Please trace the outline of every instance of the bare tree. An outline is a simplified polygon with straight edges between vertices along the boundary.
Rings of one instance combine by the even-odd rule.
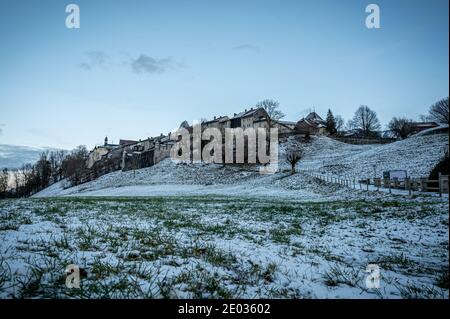
[[[429,113],[430,117],[430,119],[438,123],[444,124],[449,124],[449,99],[448,97],[438,101],[430,107]]]
[[[14,170],[13,173],[13,187],[16,193],[16,195],[19,189],[23,184],[22,175],[20,170]]]
[[[411,125],[412,121],[408,119],[404,118],[399,118],[395,117],[389,122],[388,127],[394,134],[397,138],[402,138],[402,139],[406,138],[412,133],[412,129]]]
[[[381,128],[381,126],[377,116],[376,112],[372,110],[366,105],[361,105],[357,110],[354,115],[353,119],[349,123],[351,128],[358,129],[362,131],[364,138],[375,134],[375,132]]]
[[[48,160],[49,154],[47,150],[46,152],[42,153],[40,158],[34,166],[35,166],[36,171],[38,178],[38,189],[42,189],[50,185],[52,174],[52,165],[50,161]]]
[[[86,163],[88,156],[88,152],[85,146],[79,146],[70,153],[70,154],[66,156],[62,164],[62,173],[63,177],[69,178],[73,185],[77,185],[79,183],[82,176],[85,171],[86,167]]]
[[[342,131],[343,130],[345,125],[344,123],[344,119],[340,115],[336,115],[335,118],[336,125],[336,129],[338,133]]]
[[[8,189],[9,173],[7,169],[6,168],[1,171],[0,172],[0,198],[5,197]]]
[[[292,147],[288,149],[286,153],[286,159],[291,165],[291,174],[295,174],[295,167],[296,165],[300,160],[303,156],[303,154],[302,150],[298,147]]]
[[[266,99],[262,101],[261,101],[256,104],[256,108],[263,108],[267,113],[269,117],[267,120],[268,122],[269,128],[273,128],[273,121],[278,121],[285,117],[285,114],[279,109],[280,107],[279,102],[276,101],[271,99]]]

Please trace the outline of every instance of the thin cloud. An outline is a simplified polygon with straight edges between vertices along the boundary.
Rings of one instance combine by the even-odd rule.
[[[80,66],[79,67],[87,71],[91,70],[92,69],[91,65],[90,65],[87,63],[82,63],[78,65]]]
[[[131,60],[131,67],[133,71],[138,74],[146,73],[149,74],[161,74],[167,71],[167,70],[171,70],[176,69],[182,67],[182,64],[176,62],[170,57],[158,59],[149,56],[142,53],[138,58]]]
[[[87,61],[83,62],[79,64],[79,67],[87,71],[91,70],[95,67],[99,66],[104,67],[109,64],[110,60],[111,60],[109,56],[109,55],[102,51],[87,51],[89,52],[85,52],[85,54]]]
[[[261,52],[260,51],[260,48],[257,46],[249,44],[241,44],[243,45],[236,46],[232,48],[232,50],[237,51],[251,51],[257,53]]]

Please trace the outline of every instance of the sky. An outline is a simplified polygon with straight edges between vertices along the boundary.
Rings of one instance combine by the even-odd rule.
[[[111,143],[124,139],[141,139],[169,132],[179,126],[180,122],[222,115],[231,115],[253,106],[259,101],[268,98],[278,100],[286,120],[297,121],[311,108],[324,117],[328,108],[348,121],[359,105],[367,105],[376,111],[384,127],[393,116],[403,116],[415,119],[426,112],[435,101],[448,96],[449,78],[449,0],[416,1],[406,0],[326,0],[297,1],[233,0],[147,0],[102,0],[44,1],[0,0],[0,144],[10,144],[71,149],[79,145],[93,146],[102,143],[106,135]],[[374,2],[380,7],[381,29],[368,29],[365,24],[366,16],[365,7]],[[80,7],[80,29],[68,29],[65,23],[67,15],[65,8],[71,2]]]

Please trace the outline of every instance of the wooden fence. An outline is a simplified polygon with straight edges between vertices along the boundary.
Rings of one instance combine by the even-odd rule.
[[[310,170],[306,170],[307,174],[314,178],[316,178],[328,183],[337,184],[356,189],[367,190],[368,192],[371,185],[378,191],[381,189],[387,189],[391,194],[393,189],[397,189],[407,191],[411,195],[415,192],[433,192],[438,193],[441,198],[443,193],[449,193],[449,176],[439,173],[438,180],[430,180],[427,178],[407,178],[403,180],[396,179],[374,178],[357,179],[348,177],[338,177],[331,175],[323,174]]]
[[[344,143],[351,144],[361,145],[370,144],[386,144],[391,143],[395,141],[395,139],[389,138],[362,138],[350,137],[334,136],[330,136],[331,138]]]

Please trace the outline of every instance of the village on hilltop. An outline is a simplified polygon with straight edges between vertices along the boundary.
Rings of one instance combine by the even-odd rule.
[[[170,133],[141,140],[132,140],[120,139],[118,144],[110,144],[107,136],[104,140],[104,144],[96,146],[89,152],[86,166],[89,173],[81,180],[91,180],[113,171],[120,170],[124,171],[143,168],[152,166],[169,157],[171,148],[176,142],[170,138]],[[223,133],[226,128],[240,128],[244,130],[250,128],[263,128],[267,130],[270,127],[278,129],[279,138],[284,139],[290,136],[297,136],[308,137],[318,135],[330,135],[326,126],[326,121],[320,115],[313,111],[296,122],[272,119],[263,107],[252,107],[239,113],[234,113],[232,117],[224,116],[216,116],[211,120],[202,120],[201,125],[202,130],[209,128],[217,128]],[[342,130],[333,134],[333,138],[346,142],[359,144],[370,143],[388,143],[395,140],[394,136],[390,130],[377,132],[375,136],[369,138],[357,129]],[[435,128],[439,126],[436,122],[430,121],[410,123],[410,131],[415,134],[425,130]],[[186,120],[179,125],[192,133],[192,128]]]

